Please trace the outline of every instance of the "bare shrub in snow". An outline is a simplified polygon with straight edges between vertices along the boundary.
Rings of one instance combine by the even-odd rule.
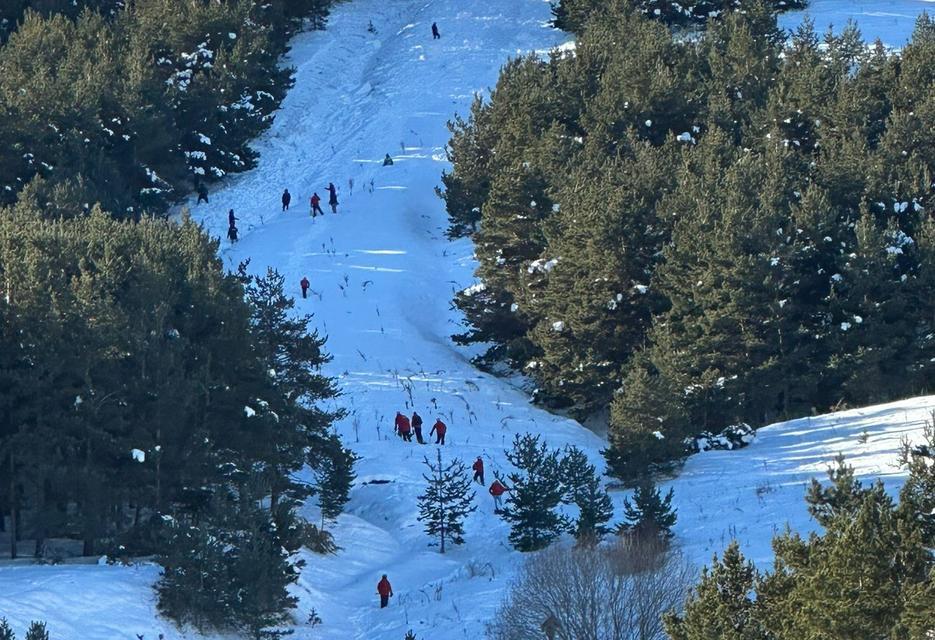
[[[511,588],[509,598],[488,628],[488,636],[494,640],[522,640],[544,637],[543,633],[552,633],[553,640],[652,640],[665,638],[662,620],[663,614],[680,606],[689,590],[693,576],[690,566],[678,550],[635,537],[627,537],[611,544],[594,547],[555,545],[536,554],[527,561]]]

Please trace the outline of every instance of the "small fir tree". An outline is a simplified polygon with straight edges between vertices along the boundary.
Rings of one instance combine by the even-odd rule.
[[[677,521],[677,515],[671,504],[673,496],[673,491],[671,487],[663,498],[659,490],[651,481],[644,481],[635,488],[632,503],[629,498],[624,500],[625,517],[627,522],[625,529],[639,535],[656,535],[666,540],[670,539],[673,535],[671,529]]]
[[[836,467],[828,469],[827,475],[831,482],[831,486],[825,487],[816,479],[812,479],[806,495],[809,513],[820,524],[825,527],[843,515],[853,514],[859,507],[866,492],[859,481],[855,480],[853,467],[846,464],[843,454],[839,454],[836,458]]]
[[[744,558],[736,541],[732,541],[719,560],[715,555],[712,567],[704,567],[699,584],[687,601],[683,612],[669,614],[665,619],[666,632],[671,640],[692,640],[704,638],[716,638],[720,640],[751,640],[764,637],[755,632],[757,625],[755,619],[756,603],[750,596],[758,580],[758,575],[754,566]]]
[[[25,636],[25,640],[49,640],[50,636],[45,623],[40,621],[33,621],[30,625]]]
[[[900,493],[900,510],[905,518],[918,524],[928,547],[935,547],[935,412],[924,429],[923,442],[913,446],[907,441],[903,442],[900,460],[902,467],[910,473]]]
[[[466,516],[476,510],[476,506],[472,504],[475,494],[471,489],[472,483],[467,472],[467,468],[460,459],[455,459],[447,464],[443,464],[439,448],[435,464],[424,458],[424,464],[429,468],[429,475],[422,474],[428,484],[425,493],[418,497],[420,514],[417,519],[424,522],[426,533],[430,536],[438,539],[441,554],[446,552],[446,542],[464,544],[463,522]]]
[[[0,618],[0,640],[15,640],[15,634],[12,628],[9,624],[6,618]]]
[[[587,457],[579,448],[572,446],[567,448],[561,462],[562,481],[565,491],[564,502],[578,506],[579,514],[574,526],[574,535],[579,542],[589,543],[598,541],[610,530],[606,523],[613,517],[613,505],[606,491],[601,485],[595,467],[588,461]]]
[[[349,493],[356,478],[354,466],[358,458],[352,450],[343,447],[338,439],[334,437],[332,445],[319,462],[319,466],[315,473],[319,507],[321,511],[321,529],[324,530],[325,521],[337,518],[342,512],[344,507],[349,499]]]
[[[562,499],[561,467],[557,452],[549,450],[539,437],[528,434],[514,436],[513,449],[506,453],[508,460],[518,470],[510,474],[511,490],[502,516],[512,525],[509,539],[516,549],[524,552],[538,550],[545,547],[568,527],[567,519],[556,511]]]

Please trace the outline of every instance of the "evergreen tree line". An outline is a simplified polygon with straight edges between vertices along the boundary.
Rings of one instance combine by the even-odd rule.
[[[478,282],[455,296],[469,326],[455,341],[492,345],[480,362],[504,362],[533,378],[537,401],[581,415],[610,413],[610,472],[633,479],[648,466],[685,455],[685,437],[743,422],[756,425],[845,403],[877,402],[930,389],[935,365],[935,226],[930,213],[935,172],[935,67],[935,23],[923,14],[908,45],[898,53],[865,44],[854,26],[819,37],[808,21],[787,41],[770,6],[745,1],[741,10],[712,19],[697,37],[681,38],[628,3],[603,3],[590,15],[572,52],[520,58],[507,62],[488,100],[476,98],[469,117],[450,123],[452,172],[442,176],[451,237],[471,236],[476,248]]]
[[[785,640],[847,638],[858,640],[927,640],[935,636],[935,564],[931,550],[935,547],[935,491],[935,438],[929,429],[927,449],[906,448],[902,459],[910,473],[897,504],[885,491],[880,481],[868,487],[860,485],[842,459],[830,473],[830,487],[813,481],[807,496],[810,512],[824,531],[804,537],[790,531],[773,538],[775,557],[772,571],[760,572],[744,558],[735,542],[704,573],[682,612],[666,617],[667,636],[673,640],[698,640],[710,638],[729,640]]]
[[[33,190],[44,212],[51,217],[87,212],[94,202],[121,218],[161,212],[193,189],[255,166],[256,156],[247,143],[267,127],[292,82],[290,69],[278,67],[289,38],[308,19],[320,27],[333,0],[227,0],[221,1],[145,0],[128,3],[118,0],[15,0],[0,9],[0,42],[6,25],[7,40],[0,48],[0,205],[13,203],[25,189]]]
[[[160,608],[176,620],[201,626],[259,632],[282,621],[293,601],[285,591],[298,569],[291,555],[312,536],[324,535],[297,517],[296,506],[317,493],[324,519],[340,513],[353,480],[353,457],[330,427],[337,414],[320,406],[338,394],[332,380],[319,372],[327,358],[323,338],[310,328],[310,316],[294,316],[292,299],[285,296],[282,276],[271,270],[262,276],[248,275],[245,264],[234,274],[224,273],[216,245],[193,222],[119,221],[96,206],[88,216],[50,221],[35,202],[23,199],[0,214],[0,514],[0,522],[15,557],[18,540],[35,540],[38,553],[49,538],[81,539],[85,555],[106,553],[115,557],[156,554],[166,570],[159,587]],[[305,468],[314,470],[307,483],[297,474]]]
[[[553,23],[557,28],[578,34],[582,32],[593,15],[607,10],[608,6],[621,5],[628,2],[633,9],[652,19],[660,21],[668,25],[691,27],[703,25],[709,20],[716,19],[728,13],[745,9],[744,0],[683,0],[676,2],[669,0],[552,0]],[[764,5],[777,12],[803,8],[808,5],[806,0],[763,0]]]

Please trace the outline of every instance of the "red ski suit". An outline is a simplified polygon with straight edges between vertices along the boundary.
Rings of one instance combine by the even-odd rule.
[[[405,415],[399,414],[396,418],[395,423],[395,427],[397,431],[401,434],[409,433],[411,428],[409,419]]]
[[[385,597],[391,596],[393,593],[392,588],[390,583],[386,577],[385,577],[380,580],[377,586],[377,590],[379,595]]]

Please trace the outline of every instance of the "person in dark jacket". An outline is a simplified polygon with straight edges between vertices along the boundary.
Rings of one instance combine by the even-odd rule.
[[[233,209],[230,209],[228,214],[229,220],[229,226],[234,228],[235,224],[235,222],[239,219],[235,217]]]
[[[433,21],[431,28],[433,39],[440,39],[440,34],[436,23],[434,22]]]
[[[311,210],[311,214],[313,218],[320,214],[320,215],[324,215],[322,210],[320,207],[320,202],[321,200],[317,192],[314,192],[310,199]]]
[[[391,156],[387,153],[383,161],[383,166],[390,166],[394,164],[394,162]]]
[[[208,196],[208,189],[202,184],[197,185],[197,192],[198,196],[196,204],[200,204],[202,202],[209,203]]]
[[[235,226],[231,225],[228,232],[227,236],[231,241],[233,243],[237,242],[238,238],[238,231]]]
[[[478,456],[475,462],[473,463],[472,468],[474,472],[473,481],[479,482],[478,483],[483,486],[485,484],[484,475],[484,464],[481,456]]]
[[[337,213],[337,209],[338,201],[336,193],[336,188],[333,183],[329,183],[327,189],[329,192],[329,204],[331,207],[333,213]]]
[[[430,438],[434,433],[436,436],[436,440],[435,444],[445,445],[445,436],[447,428],[444,422],[443,423],[439,417],[430,432]]]
[[[423,421],[421,417],[418,413],[414,411],[411,420],[411,425],[414,430],[417,441],[420,444],[425,444],[422,435],[422,429]]]
[[[303,277],[300,282],[300,286],[302,291],[302,295],[303,299],[307,297],[307,292],[309,288],[310,283],[307,277]]]
[[[385,608],[388,604],[389,598],[394,595],[391,585],[386,574],[383,574],[382,577],[377,586],[377,591],[380,597],[380,607]]]
[[[285,211],[289,209],[289,205],[291,201],[291,195],[287,189],[285,189],[282,195],[281,202],[282,200],[282,211]]]

